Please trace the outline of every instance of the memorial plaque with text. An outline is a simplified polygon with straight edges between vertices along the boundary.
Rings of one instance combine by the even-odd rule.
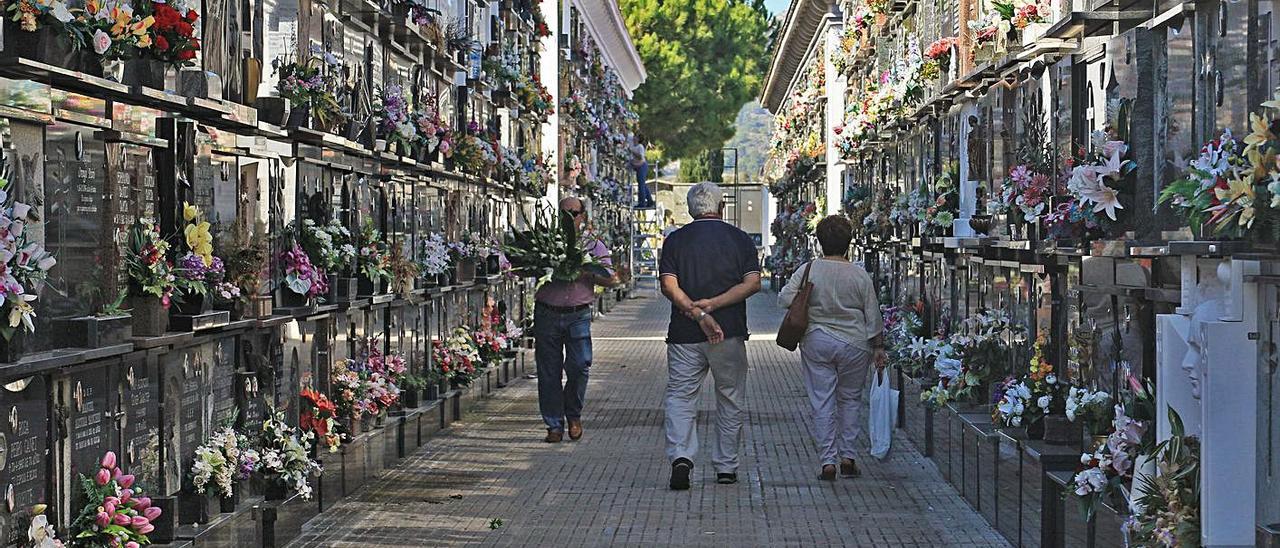
[[[213,344],[211,376],[213,414],[212,421],[213,428],[220,428],[235,425],[237,412],[236,394],[237,346],[235,337],[227,337],[216,340]]]
[[[48,388],[43,376],[35,376],[8,384],[3,387],[3,404],[0,409],[4,414],[4,423],[0,430],[3,434],[0,444],[6,449],[0,461],[0,484],[4,487],[7,501],[12,501],[12,507],[6,501],[3,537],[6,545],[19,545],[27,541],[26,530],[16,526],[15,518],[22,510],[35,504],[48,502],[46,474],[49,424],[48,419]]]
[[[156,488],[159,484],[159,386],[156,380],[154,360],[138,359],[125,359],[120,371],[121,378],[117,381],[117,396],[119,403],[121,441],[120,445],[123,467],[130,473],[135,475],[145,488]]]
[[[163,358],[164,397],[164,416],[171,422],[165,430],[163,444],[165,448],[164,467],[165,481],[169,494],[181,488],[183,477],[191,462],[196,448],[207,439],[207,416],[205,408],[208,400],[206,390],[207,367],[212,350],[208,344],[170,353]]]
[[[96,471],[105,452],[114,448],[113,439],[114,423],[109,408],[111,391],[108,380],[108,368],[97,367],[78,372],[68,376],[65,382],[69,397],[66,404],[68,432],[67,446],[71,465],[70,477],[74,481],[78,474],[92,476]]]
[[[270,387],[271,373],[269,358],[270,341],[274,335],[269,332],[246,335],[241,340],[241,359],[245,370],[237,376],[237,395],[243,418],[243,428],[246,433],[258,432],[261,428],[261,424],[267,415],[268,403],[263,396],[267,393],[263,388]]]

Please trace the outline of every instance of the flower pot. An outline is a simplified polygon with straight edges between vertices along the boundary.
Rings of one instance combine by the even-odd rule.
[[[248,297],[247,301],[242,301],[238,306],[241,310],[241,318],[264,318],[272,316],[273,300],[270,295],[253,295]]]
[[[76,59],[82,53],[73,49],[70,40],[61,30],[49,25],[42,25],[36,31],[30,32],[22,30],[19,23],[6,16],[3,23],[4,40],[3,57],[8,58],[21,57],[60,67],[74,68],[80,63]]]
[[[264,487],[264,498],[269,501],[279,501],[287,498],[289,489],[283,483],[281,478],[274,476],[269,476]]]
[[[175,302],[171,308],[171,312],[182,315],[198,315],[208,312],[211,308],[211,299],[206,295],[190,294],[184,296],[181,301]]]
[[[450,270],[448,271],[437,274],[437,285],[444,287],[447,287],[453,285],[454,270]]]
[[[488,264],[486,258],[480,258],[474,261],[475,269],[474,277],[480,278],[488,276],[490,273],[488,270]]]
[[[456,276],[456,281],[460,283],[466,283],[474,280],[476,273],[476,265],[474,259],[470,258],[464,258],[459,260],[455,268]]]
[[[402,390],[403,404],[404,407],[409,409],[418,408],[421,404],[421,390],[415,389],[408,389],[403,391]]]
[[[976,234],[985,236],[988,235],[992,227],[992,219],[990,215],[972,215],[969,220],[969,224]]]
[[[99,348],[121,344],[132,336],[132,317],[128,313],[110,316],[88,316],[55,321],[54,336],[60,346],[83,348]]]
[[[27,334],[25,329],[20,328],[15,330],[11,338],[7,339],[0,337],[0,363],[15,363],[19,361],[26,352],[27,346]]]
[[[440,395],[440,388],[439,384],[429,384],[425,390],[425,400],[429,402],[439,399]]]
[[[1065,415],[1051,414],[1044,417],[1044,442],[1055,445],[1072,445],[1080,439],[1080,425],[1071,422]]]
[[[311,122],[310,105],[291,105],[286,124],[287,127],[292,129],[295,128],[309,127]]]
[[[305,295],[300,294],[286,288],[279,290],[279,297],[280,301],[278,307],[283,308],[300,308],[308,306],[311,302],[311,298]]]
[[[486,270],[490,276],[491,275],[501,274],[501,269],[499,257],[497,254],[492,254],[486,257]]]
[[[375,139],[374,144],[374,152],[382,152],[387,150],[387,140],[383,139]]]
[[[331,303],[340,303],[352,301],[359,293],[359,283],[357,279],[353,277],[341,277],[332,275],[328,275],[329,292],[327,300]]]
[[[373,420],[366,418],[360,421],[359,426],[359,432],[370,432],[373,428]]]
[[[284,126],[290,118],[291,112],[290,104],[289,100],[279,97],[260,97],[256,99],[255,104],[258,114],[259,121],[264,122],[278,126]]]
[[[150,295],[141,294],[141,289],[131,289],[126,306],[131,311],[133,335],[141,337],[152,337],[164,335],[168,331],[169,321],[169,311],[163,305],[160,299]]]
[[[1026,430],[1028,439],[1035,440],[1043,440],[1045,432],[1045,427],[1043,419],[1036,419],[1026,425]]]
[[[134,58],[125,62],[123,83],[132,86],[141,86],[159,90],[165,90],[165,77],[167,65],[161,61],[144,58]]]
[[[363,275],[358,278],[358,295],[367,296],[379,295],[383,293],[384,281],[380,278],[372,280]]]
[[[219,498],[220,504],[220,511],[223,513],[234,513],[239,505],[240,495],[239,485],[236,485],[233,489],[231,497],[223,496]]]
[[[429,288],[437,286],[439,279],[438,275],[429,274],[425,274],[419,277],[419,283],[421,288]]]

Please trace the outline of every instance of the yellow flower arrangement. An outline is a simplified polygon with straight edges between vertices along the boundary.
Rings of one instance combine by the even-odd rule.
[[[1053,370],[1053,366],[1045,360],[1043,352],[1046,339],[1044,335],[1039,335],[1035,343],[1033,355],[1029,363],[1029,378],[1034,381],[1040,381],[1045,379]]]
[[[188,247],[192,253],[200,257],[206,267],[211,266],[213,259],[212,236],[210,232],[210,224],[206,221],[200,220],[200,210],[195,206],[184,202],[183,213],[184,218],[189,223],[184,230],[184,234]]]

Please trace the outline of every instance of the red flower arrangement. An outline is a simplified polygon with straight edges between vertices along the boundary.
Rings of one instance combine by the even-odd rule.
[[[194,26],[200,15],[194,10],[190,10],[184,15],[167,4],[153,3],[155,24],[149,30],[152,35],[153,46],[150,50],[153,56],[162,61],[181,66],[190,65],[200,48],[199,40],[194,36]]]
[[[945,58],[949,58],[952,46],[956,43],[957,39],[954,37],[944,37],[933,42],[926,48],[925,55],[928,59],[939,60]]]
[[[336,405],[324,394],[312,389],[305,389],[300,392],[303,400],[303,407],[300,418],[300,426],[303,431],[313,432],[332,451],[336,451],[341,444],[341,438],[334,427],[336,412]]]

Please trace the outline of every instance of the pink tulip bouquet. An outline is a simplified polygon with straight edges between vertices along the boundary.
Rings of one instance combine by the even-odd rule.
[[[148,536],[155,528],[152,522],[162,514],[160,508],[151,505],[151,499],[143,495],[141,486],[136,484],[134,475],[124,474],[118,466],[115,453],[108,451],[102,459],[100,468],[93,477],[79,476],[87,500],[85,505],[71,525],[71,545],[76,546],[123,548],[137,548],[150,543]]]

